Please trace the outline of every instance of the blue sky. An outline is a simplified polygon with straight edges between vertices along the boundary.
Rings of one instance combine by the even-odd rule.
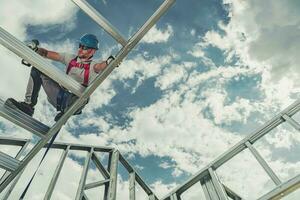
[[[243,1],[239,0],[178,0],[120,65],[97,90],[81,116],[71,118],[58,137],[59,141],[116,147],[137,169],[141,175],[154,190],[158,196],[162,196],[189,177],[283,109],[299,98],[299,58],[297,51],[300,47],[300,29],[299,2],[295,0],[281,1],[267,0],[262,2],[258,0]],[[22,1],[12,0],[8,3],[0,1],[0,25],[22,41],[38,38],[44,48],[60,52],[76,52],[78,38],[85,33],[94,33],[100,39],[100,49],[97,53],[96,60],[103,60],[111,54],[116,54],[120,48],[115,41],[71,1],[52,0],[46,3],[38,0],[30,0]],[[299,148],[300,138],[296,131],[287,126],[281,126],[255,145],[282,179],[290,178],[300,172]],[[134,0],[88,0],[92,5],[104,16],[128,39],[163,2],[159,0],[144,1]],[[242,156],[219,172],[222,180],[237,192],[247,199],[259,198],[271,185],[251,156]],[[19,58],[0,46],[2,72],[0,92],[2,100],[11,97],[22,100],[24,93],[29,70],[20,64]],[[48,104],[44,93],[42,93],[34,117],[49,125],[53,124],[54,109]],[[31,134],[24,132],[1,118],[0,125],[0,135],[22,138],[32,138]],[[74,153],[69,159],[69,167],[73,166],[75,171],[80,169],[82,155]],[[32,195],[43,186],[36,181],[31,191]],[[62,194],[67,199],[73,198],[58,188],[55,198]],[[247,171],[251,171],[261,178],[254,181]],[[126,175],[122,175],[120,186],[121,190],[126,182]],[[196,199],[192,194],[187,194],[186,199]],[[53,153],[48,158],[55,160],[57,156]],[[70,181],[76,183],[78,179],[70,177]],[[54,64],[61,69],[62,65]],[[127,194],[121,191],[120,195]],[[16,188],[21,190],[21,185]],[[13,73],[14,79],[10,78]]]

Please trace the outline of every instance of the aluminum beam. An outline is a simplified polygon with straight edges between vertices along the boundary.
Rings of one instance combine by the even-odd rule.
[[[215,189],[211,179],[210,175],[208,175],[202,179],[201,182],[202,187],[206,198],[206,200],[221,200],[218,195],[216,190]]]
[[[220,200],[228,200],[227,196],[222,184],[221,183],[215,171],[211,168],[208,169],[211,179],[212,182],[216,192],[218,195]]]
[[[59,176],[65,160],[68,154],[70,147],[69,145],[64,151],[61,156],[58,164],[55,171],[53,176],[52,177],[51,181],[49,185],[46,193],[44,197],[44,200],[46,200],[50,199],[53,192],[55,186],[57,182],[57,180]]]
[[[92,147],[89,153],[88,151],[83,169],[77,192],[76,197],[75,199],[78,200],[82,200],[83,194],[84,189],[87,176],[88,171],[91,158],[93,151]]]
[[[86,1],[84,0],[71,0],[81,9],[92,19],[99,25],[109,34],[119,43],[123,46],[124,46],[128,43],[127,42],[117,29],[111,24],[110,24],[108,20],[107,20],[94,8]]]
[[[45,136],[47,133],[49,129],[49,127],[31,117],[25,114],[17,109],[15,109],[8,105],[6,105],[4,101],[0,99],[0,115],[8,120],[21,127],[40,137],[41,138],[45,138]]]
[[[282,118],[285,120],[297,130],[300,131],[300,126],[298,122],[297,122],[292,118],[285,114],[281,116],[283,117]]]
[[[101,186],[107,184],[105,183],[109,183],[110,179],[106,179],[106,180],[99,181],[91,183],[85,185],[84,190],[86,190]]]
[[[116,200],[117,182],[117,173],[119,157],[119,152],[118,150],[114,150],[112,154],[112,156],[110,168],[110,179],[108,193],[108,200]]]
[[[129,175],[129,200],[136,200],[135,187],[136,183],[135,185],[135,172],[131,172]]]
[[[18,176],[17,176],[9,187],[5,194],[4,193],[3,200],[7,200],[11,193],[21,176],[24,171],[24,170],[20,172]],[[30,142],[27,140],[25,144],[22,147],[18,153],[15,158],[19,160],[24,153],[25,153],[26,149]],[[2,177],[0,181],[1,184],[9,175],[11,173],[8,171],[6,171],[4,175]]]
[[[294,191],[300,188],[300,175],[297,176],[285,182],[278,186],[268,193],[259,198],[258,200],[270,200],[270,199],[274,200],[278,200],[289,194]]]
[[[27,141],[21,148],[15,157],[15,159],[20,160],[21,157],[24,153],[26,149],[29,144],[29,141]],[[11,171],[6,171],[3,175],[0,180],[0,184],[9,176],[10,172]]]
[[[93,152],[92,157],[92,159],[94,163],[102,175],[105,179],[109,179],[110,177],[109,173],[101,163],[97,157],[95,153],[96,152]]]
[[[20,161],[15,158],[12,157],[0,151],[0,168],[5,169],[3,170],[13,171],[17,169],[20,164]]]
[[[223,183],[224,190],[225,188],[226,193],[228,196],[229,197],[234,200],[242,200],[242,197],[241,197],[236,193],[225,185]]]
[[[246,142],[246,145],[251,152],[259,163],[263,168],[265,171],[276,185],[280,185],[281,183],[280,179],[278,177],[274,172],[269,166],[267,163],[259,153],[250,143],[251,142]]]

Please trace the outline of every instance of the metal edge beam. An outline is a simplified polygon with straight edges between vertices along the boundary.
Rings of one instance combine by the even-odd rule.
[[[120,154],[120,161],[125,168],[126,168],[129,173],[134,172],[135,172],[135,178],[137,182],[148,195],[153,194],[153,192],[148,185],[144,182],[140,176],[129,163],[123,156],[123,155]],[[156,195],[155,197],[157,198]]]
[[[258,200],[271,200],[269,199],[275,200],[280,199],[296,190],[300,188],[300,174],[295,177],[283,183],[275,188],[271,191],[259,198]]]
[[[110,179],[106,179],[106,180],[99,181],[91,183],[89,183],[84,186],[84,190],[86,190],[90,189],[104,185],[110,181]]]
[[[127,42],[117,29],[104,17],[94,8],[86,1],[84,0],[71,0],[82,10],[92,19],[100,26],[110,35],[119,43],[123,46],[124,46],[128,43]]]
[[[0,168],[1,168],[5,170],[12,171],[16,170],[19,166],[21,162],[17,159],[7,154],[2,152],[1,150],[0,152]]]
[[[231,199],[238,200],[242,200],[242,197],[241,197],[236,193],[228,187],[226,185],[222,184],[229,198],[230,196]]]
[[[117,179],[118,173],[117,174],[118,166],[119,156],[119,152],[118,150],[114,150],[112,154],[112,156],[110,168],[110,179],[108,191],[108,200],[116,200],[117,183]]]
[[[79,184],[75,199],[78,200],[82,200],[83,195],[84,191],[85,184],[86,180],[89,167],[90,161],[93,151],[92,147],[89,153],[88,151],[88,153],[86,157],[85,162],[82,173]]]
[[[256,159],[261,166],[271,179],[275,184],[276,185],[280,185],[281,183],[280,179],[278,177],[268,164],[259,153],[251,144],[249,141],[245,143],[248,148],[252,154]]]
[[[14,180],[12,184],[9,187],[9,188],[6,192],[3,197],[3,200],[9,199],[8,198],[10,195],[15,186],[19,180],[21,176],[24,171],[23,169]],[[22,147],[18,153],[15,158],[18,159],[20,159],[23,154],[24,154],[26,149],[30,142],[29,140],[26,140],[26,142]],[[10,172],[6,171],[4,175],[2,177],[0,181],[0,185],[10,174]]]
[[[221,200],[228,200],[227,195],[222,184],[221,183],[215,171],[211,168],[208,169],[211,179],[211,180],[216,192],[218,195],[220,199]]]
[[[19,160],[24,153],[26,149],[30,142],[29,140],[23,140],[27,142],[25,143],[24,143],[15,157],[15,158]],[[0,184],[8,177],[11,172],[7,171],[3,174],[3,175],[0,180]]]
[[[135,200],[136,198],[136,191],[135,193],[136,188],[135,190],[136,186],[135,179],[136,179],[135,176],[135,172],[131,172],[130,174],[129,172],[129,200]]]
[[[167,10],[172,6],[175,1],[176,0],[165,0],[160,6],[154,13],[144,24],[130,39],[129,42],[130,48],[133,48],[144,36],[152,27]]]
[[[109,179],[110,178],[110,174],[109,173],[102,164],[95,154],[95,152],[93,152],[92,157],[92,159],[94,163],[102,175],[105,179]]]
[[[300,127],[299,123],[292,118],[285,114],[281,116],[283,117],[282,118],[285,120],[292,126],[297,130],[300,131]]]
[[[109,147],[105,147],[90,145],[84,146],[86,145],[70,143],[58,142],[54,142],[51,147],[51,148],[56,149],[61,149],[63,150],[70,146],[70,150],[77,150],[88,151],[92,148],[94,148],[94,152],[109,152],[115,148]],[[27,141],[31,141],[27,139],[10,138],[1,136],[0,137],[0,145],[12,145],[23,146]],[[49,146],[48,145],[48,143],[43,146],[45,147]]]
[[[44,200],[46,200],[50,199],[52,194],[57,181],[59,176],[65,160],[69,151],[70,147],[69,145],[64,151],[61,156],[57,166],[53,175],[50,183],[46,192],[45,197],[44,195]]]

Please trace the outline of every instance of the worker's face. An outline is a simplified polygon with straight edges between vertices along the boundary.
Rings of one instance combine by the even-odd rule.
[[[96,49],[94,49],[81,45],[79,45],[78,53],[78,57],[82,59],[88,59],[94,55],[96,51]]]

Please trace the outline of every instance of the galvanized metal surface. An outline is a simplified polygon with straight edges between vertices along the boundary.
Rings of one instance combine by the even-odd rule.
[[[45,136],[47,133],[49,129],[49,127],[38,121],[32,118],[24,113],[5,104],[5,103],[1,98],[0,100],[0,115],[8,120],[21,127],[42,138],[45,138]]]

